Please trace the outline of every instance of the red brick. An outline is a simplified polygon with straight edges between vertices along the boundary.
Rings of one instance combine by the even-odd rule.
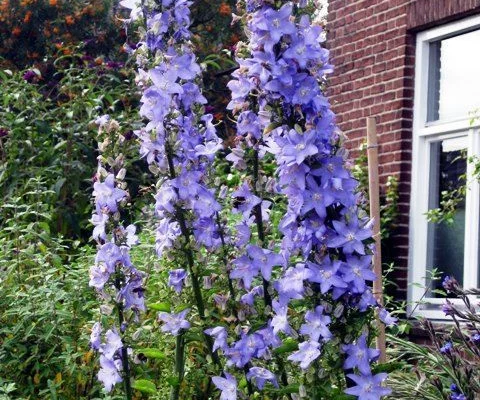
[[[365,140],[365,116],[376,116],[380,147],[379,152],[380,181],[383,185],[389,175],[396,175],[399,180],[399,225],[395,233],[396,243],[393,253],[401,270],[396,271],[399,285],[399,293],[406,293],[406,270],[408,255],[408,216],[410,199],[412,118],[414,79],[415,34],[406,29],[419,29],[480,12],[480,0],[455,1],[451,0],[330,0],[327,28],[332,60],[336,68],[329,82],[328,92],[340,127],[347,137],[346,144],[352,158],[358,154],[358,146]]]

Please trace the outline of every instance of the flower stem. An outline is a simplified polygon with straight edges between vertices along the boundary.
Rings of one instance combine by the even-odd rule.
[[[175,359],[175,368],[178,378],[178,384],[172,387],[170,399],[173,400],[178,400],[180,393],[180,386],[183,380],[184,376],[184,334],[180,333],[176,338]]]
[[[233,306],[233,311],[234,315],[238,320],[238,311],[236,306],[235,299],[236,295],[232,280],[229,275],[228,267],[228,263],[226,255],[227,248],[223,230],[223,226],[221,224],[220,216],[218,212],[216,214],[216,222],[218,227],[220,239],[222,244],[222,248],[221,255],[222,261],[225,267],[225,272],[227,273],[228,281],[228,285],[230,296]]]
[[[127,349],[123,342],[123,346],[121,350],[122,354],[122,361],[124,380],[125,394],[127,400],[132,400],[133,394],[131,385],[130,368]],[[122,327],[124,320],[123,306],[120,302],[116,304],[117,308],[119,325],[120,332],[122,331]],[[120,278],[117,273],[115,280],[115,285],[118,291],[121,287]]]
[[[263,222],[262,215],[262,203],[256,205],[254,209],[255,217],[257,228],[258,237],[262,247],[265,245],[265,238]],[[258,196],[257,185],[259,178],[259,160],[258,151],[254,149],[253,166],[253,193]],[[264,295],[264,302],[266,307],[272,307],[272,301],[271,297],[269,293],[269,282],[264,278],[262,278],[263,289]]]
[[[205,308],[201,291],[201,289],[198,277],[195,271],[194,257],[191,245],[191,237],[189,229],[187,228],[184,211],[181,207],[176,206],[176,217],[180,227],[181,232],[185,240],[184,250],[187,261],[189,271],[191,276],[192,286],[196,303],[199,316],[203,323],[205,320]],[[173,162],[173,158],[171,148],[166,140],[165,147],[165,151],[169,168],[170,178],[175,180],[176,176],[175,169]],[[217,353],[213,351],[213,341],[211,337],[204,333],[204,338],[213,361],[216,365],[222,368],[220,360]]]

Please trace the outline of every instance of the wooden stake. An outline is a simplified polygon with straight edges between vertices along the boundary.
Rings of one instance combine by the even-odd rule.
[[[367,117],[367,144],[368,166],[369,190],[370,212],[370,217],[374,220],[373,231],[373,236],[375,240],[376,251],[373,257],[374,272],[378,278],[373,283],[373,294],[380,305],[383,305],[382,265],[381,258],[381,245],[380,222],[380,200],[379,185],[378,162],[378,147],[376,121],[374,117]],[[386,362],[386,349],[385,326],[376,315],[378,332],[377,341],[377,347],[380,351],[380,355],[379,362],[382,363]]]

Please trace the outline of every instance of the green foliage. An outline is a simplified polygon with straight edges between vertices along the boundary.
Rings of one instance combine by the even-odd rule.
[[[0,377],[5,388],[11,391],[12,398],[59,399],[77,398],[90,392],[92,388],[91,376],[95,368],[91,361],[85,324],[91,317],[91,309],[95,303],[86,279],[91,251],[87,248],[80,249],[77,242],[70,242],[52,237],[44,228],[48,226],[47,193],[31,191],[38,201],[29,205],[21,204],[18,198],[3,207],[12,206],[15,213],[0,235],[0,268],[2,272],[0,304],[0,335],[3,339],[0,345]]]
[[[108,113],[121,122],[131,121],[136,113],[136,97],[131,81],[132,77],[127,70],[108,70],[101,68],[89,68],[82,59],[81,49],[77,47],[78,54],[58,57],[54,63],[55,71],[49,81],[41,84],[28,83],[22,76],[23,72],[0,71],[1,86],[0,91],[0,127],[5,134],[0,139],[0,175],[1,199],[7,205],[12,198],[24,198],[23,204],[33,204],[35,200],[29,191],[32,177],[37,180],[37,189],[49,194],[45,201],[50,216],[46,230],[54,231],[69,237],[87,239],[90,235],[87,221],[90,217],[91,180],[96,164],[95,141],[96,129],[92,122],[97,116]],[[14,217],[12,207],[2,207],[0,214],[0,229]],[[138,189],[139,181],[132,184],[134,192]],[[142,174],[139,170],[134,176],[141,178]]]

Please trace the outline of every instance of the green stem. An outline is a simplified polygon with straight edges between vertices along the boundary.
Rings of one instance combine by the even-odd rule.
[[[262,215],[262,202],[254,207],[254,211],[257,228],[258,237],[262,248],[265,244],[265,238],[263,222]],[[258,196],[257,186],[259,179],[259,162],[258,151],[254,149],[253,166],[253,193]],[[264,302],[266,307],[272,307],[272,301],[271,297],[269,293],[269,282],[264,278],[262,278],[262,282],[264,294]]]
[[[189,229],[187,228],[184,210],[181,207],[177,206],[175,212],[180,228],[182,234],[185,239],[185,244],[183,248],[187,260],[188,268],[190,273],[193,290],[198,312],[200,318],[203,322],[206,320],[205,315],[205,308],[201,291],[199,280],[195,270],[194,259],[191,243],[191,235]],[[175,168],[173,162],[173,158],[171,148],[166,140],[165,148],[170,175],[171,180],[176,178]],[[216,365],[222,368],[220,360],[217,353],[213,351],[213,341],[211,337],[204,333],[204,338],[213,361]]]
[[[173,400],[178,400],[180,393],[180,387],[184,377],[184,336],[183,332],[176,336],[175,360],[175,368],[178,378],[178,384],[172,387],[170,399]]]
[[[222,250],[221,255],[222,261],[225,267],[225,271],[227,275],[228,285],[231,301],[233,305],[233,310],[234,316],[238,319],[238,313],[237,308],[235,303],[235,299],[236,295],[232,280],[229,275],[228,264],[226,254],[226,243],[223,231],[223,227],[221,224],[219,213],[217,211],[216,216],[216,220],[222,245]]]
[[[127,400],[132,400],[133,394],[131,384],[131,374],[128,356],[127,348],[124,342],[121,350],[122,354],[122,361],[124,380],[125,394]],[[123,306],[120,302],[116,304],[117,308],[119,325],[120,332],[122,330],[122,326],[124,322]],[[117,290],[120,290],[121,286],[120,278],[117,273],[115,284]],[[123,343],[123,337],[122,340]]]

